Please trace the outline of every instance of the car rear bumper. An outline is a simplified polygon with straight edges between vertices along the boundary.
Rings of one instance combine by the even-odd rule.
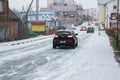
[[[69,40],[65,41],[63,40],[59,41],[55,40],[53,41],[53,45],[60,46],[73,46],[74,45],[74,41],[73,40]]]

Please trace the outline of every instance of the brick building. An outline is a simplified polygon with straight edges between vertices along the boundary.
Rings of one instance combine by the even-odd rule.
[[[18,38],[18,24],[20,19],[9,9],[9,4],[8,0],[0,0],[0,43],[1,41],[14,40]]]
[[[74,0],[48,0],[48,9],[52,10],[50,11],[55,11],[55,14],[58,19],[59,23],[62,24],[76,24],[74,25],[78,24],[78,10],[77,12],[78,8],[77,10],[78,7],[75,2]]]

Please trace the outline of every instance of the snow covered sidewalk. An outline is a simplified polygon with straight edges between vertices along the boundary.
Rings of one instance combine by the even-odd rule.
[[[109,37],[104,33],[106,32],[102,31],[101,31],[99,36],[98,33],[100,32],[96,31],[96,33],[92,35],[92,38],[87,42],[85,43],[87,43],[82,51],[80,51],[79,55],[75,55],[78,57],[77,62],[80,62],[75,64],[77,66],[73,66],[74,68],[73,72],[68,76],[67,80],[120,80],[120,66],[115,60],[113,50],[111,45],[110,47]],[[82,57],[80,55],[81,53]],[[74,64],[76,62],[75,60]]]
[[[12,50],[16,49],[21,48],[27,47],[32,45],[37,44],[40,42],[45,40],[46,39],[50,39],[54,36],[52,35],[44,35],[42,36],[41,34],[40,36],[33,38],[26,39],[14,41],[6,42],[0,43],[0,52]]]

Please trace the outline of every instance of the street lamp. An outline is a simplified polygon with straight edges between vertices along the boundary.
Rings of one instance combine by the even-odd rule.
[[[119,0],[117,0],[117,48],[118,46],[119,41],[118,38],[118,27],[119,21],[118,23],[119,17],[118,18],[119,14]]]

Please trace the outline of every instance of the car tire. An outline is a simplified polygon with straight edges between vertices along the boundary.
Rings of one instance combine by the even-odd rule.
[[[76,46],[74,43],[72,47],[74,50]]]
[[[78,47],[78,41],[76,44],[76,47]]]
[[[56,45],[53,45],[53,48],[56,49]]]

